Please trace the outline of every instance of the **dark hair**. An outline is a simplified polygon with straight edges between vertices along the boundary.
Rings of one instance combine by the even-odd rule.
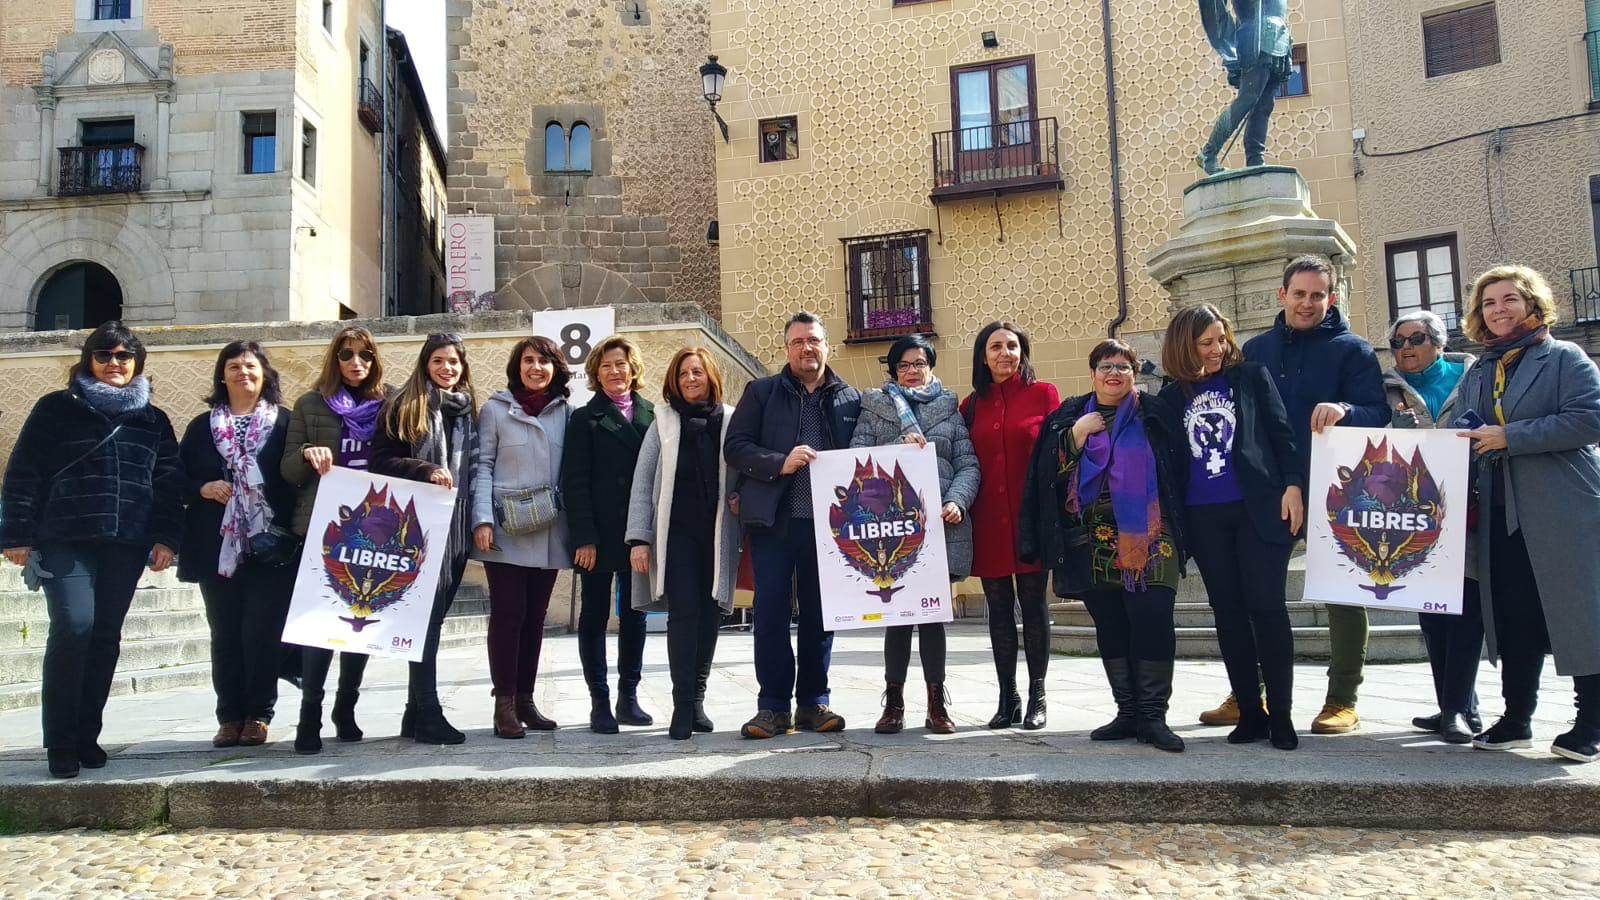
[[[1282,288],[1287,289],[1294,275],[1305,272],[1312,272],[1324,275],[1328,281],[1330,294],[1334,293],[1337,282],[1334,266],[1328,258],[1317,254],[1308,254],[1297,257],[1289,262],[1284,270],[1282,278]]]
[[[120,345],[135,354],[134,378],[142,374],[147,355],[146,349],[138,337],[120,321],[113,320],[101,324],[89,335],[81,349],[80,359],[69,371],[69,385],[81,372],[92,378],[93,370],[91,364],[94,351],[113,350]]]
[[[346,326],[336,333],[325,351],[320,374],[315,389],[326,399],[331,399],[345,386],[338,355],[346,341],[360,342],[373,356],[366,379],[352,393],[360,399],[382,399],[384,370],[374,337],[368,329],[360,326]]]
[[[272,366],[264,349],[258,342],[250,340],[236,340],[224,346],[219,354],[214,367],[211,393],[203,401],[209,406],[215,406],[229,402],[225,379],[225,370],[228,362],[247,353],[255,356],[260,362],[263,372],[261,399],[272,405],[280,405],[282,401],[279,373]]]
[[[1137,372],[1140,362],[1136,352],[1130,345],[1116,338],[1109,338],[1099,342],[1091,351],[1088,364],[1091,371],[1098,367],[1103,360],[1115,356],[1124,356]]]
[[[886,365],[890,381],[896,380],[898,372],[898,365],[902,357],[907,353],[913,350],[920,350],[925,353],[930,370],[935,366],[937,353],[935,349],[927,339],[921,334],[907,334],[894,341],[889,350],[886,357]]]
[[[1214,325],[1220,323],[1223,328],[1223,338],[1227,348],[1221,367],[1225,370],[1242,363],[1243,357],[1229,320],[1211,303],[1182,308],[1169,322],[1161,350],[1161,362],[1167,376],[1188,386],[1206,379],[1196,345],[1201,336]]]
[[[385,397],[381,412],[381,420],[387,433],[405,443],[415,444],[428,434],[430,426],[429,401],[433,384],[429,370],[429,362],[434,354],[445,348],[453,348],[461,361],[461,376],[455,387],[457,392],[466,394],[469,399],[469,416],[475,421],[477,413],[477,395],[471,376],[470,365],[462,335],[454,333],[432,333],[426,337],[419,352],[415,368],[400,389]]]
[[[987,364],[986,345],[995,332],[1002,330],[1010,331],[1017,336],[1021,351],[1021,358],[1016,377],[1021,377],[1023,386],[1037,382],[1037,377],[1030,363],[1031,343],[1029,337],[1021,327],[1007,320],[998,320],[987,325],[978,333],[974,347],[972,384],[975,394],[984,397],[993,383],[993,377]]]
[[[795,313],[785,322],[782,333],[786,340],[788,331],[793,325],[798,324],[814,325],[823,330],[824,336],[826,338],[826,327],[820,318],[811,312],[801,311]]]
[[[571,370],[556,344],[549,337],[535,336],[520,341],[513,347],[506,366],[508,389],[514,392],[523,389],[520,367],[522,357],[527,350],[533,349],[539,357],[552,363],[554,371],[546,391],[553,397],[570,397],[569,382],[571,378]]]

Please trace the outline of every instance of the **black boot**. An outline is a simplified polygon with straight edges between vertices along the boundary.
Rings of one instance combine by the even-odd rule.
[[[437,691],[436,671],[436,657],[425,650],[424,662],[410,663],[410,689],[411,705],[407,710],[411,715],[411,737],[416,743],[439,745],[455,745],[465,742],[465,735],[453,727],[444,715]],[[404,718],[402,724],[403,731],[406,724]]]
[[[619,684],[615,715],[616,720],[619,724],[639,727],[653,725],[653,717],[641,708],[637,700],[637,692],[636,687]]]
[[[318,754],[324,749],[320,735],[323,693],[319,690],[314,690],[307,686],[302,689],[302,699],[294,744],[295,753],[303,755],[313,755]]]
[[[1014,678],[1000,682],[998,709],[986,726],[990,729],[1004,729],[1020,723],[1022,719],[1022,702]]]
[[[1117,707],[1117,713],[1114,719],[1089,733],[1092,741],[1111,741],[1122,740],[1137,737],[1138,710],[1134,692],[1134,674],[1131,661],[1127,659],[1103,659],[1102,663]]]
[[[415,724],[415,714],[413,702],[408,701],[404,708],[399,728],[399,736],[402,738],[411,738],[414,736]]]
[[[338,689],[335,701],[330,713],[330,720],[335,727],[338,739],[342,742],[358,742],[363,739],[364,733],[357,724],[354,718],[354,709],[360,693],[355,690]]]
[[[1184,741],[1167,726],[1165,721],[1171,694],[1175,663],[1171,660],[1160,661],[1138,660],[1135,669],[1135,682],[1140,718],[1136,729],[1139,741],[1150,744],[1158,749],[1170,752],[1181,752],[1184,748]]]
[[[1037,730],[1045,727],[1047,720],[1047,707],[1044,690],[1045,684],[1044,678],[1031,679],[1029,685],[1029,696],[1026,710],[1021,727],[1025,730]]]
[[[81,764],[76,750],[52,750],[47,750],[47,763],[49,774],[55,778],[72,778],[77,776],[80,771]]]
[[[689,740],[694,732],[694,707],[674,705],[669,726],[668,737],[673,740]]]
[[[442,708],[436,706],[430,710],[419,711],[416,716],[413,738],[416,743],[439,745],[455,745],[464,743],[466,735],[453,727],[443,714]]]
[[[598,691],[591,690],[591,702],[590,729],[593,733],[602,734],[617,734],[619,730],[619,724],[612,712],[608,690]]]

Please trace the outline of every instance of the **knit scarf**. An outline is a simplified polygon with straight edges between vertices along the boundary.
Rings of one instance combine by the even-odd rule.
[[[553,395],[548,390],[532,391],[519,384],[511,389],[512,396],[527,415],[537,418],[553,399]]]
[[[1480,358],[1479,365],[1492,365],[1493,369],[1480,382],[1479,410],[1491,412],[1494,424],[1505,425],[1506,421],[1501,402],[1509,380],[1509,368],[1526,348],[1543,342],[1549,338],[1549,330],[1537,315],[1530,315],[1511,332],[1506,335],[1484,341],[1484,352]]]
[[[80,373],[74,377],[74,383],[83,399],[93,408],[109,419],[117,419],[147,406],[150,398],[150,387],[148,379],[142,375],[136,376],[125,386],[119,387],[108,384],[90,376]]]
[[[333,396],[326,398],[326,405],[341,421],[342,436],[364,443],[370,442],[374,437],[379,413],[382,403],[381,399],[356,400],[346,387],[341,386]]]
[[[226,402],[215,405],[210,412],[209,425],[215,448],[222,460],[232,486],[232,491],[226,503],[219,531],[222,539],[218,561],[218,575],[232,578],[246,552],[249,537],[266,531],[272,523],[272,511],[264,492],[264,479],[257,457],[267,439],[271,435],[277,414],[277,406],[260,399],[242,431],[237,427],[238,420]]]
[[[1159,490],[1154,458],[1141,419],[1137,392],[1131,391],[1120,403],[1112,429],[1091,435],[1082,450],[1076,479],[1069,482],[1068,510],[1080,515],[1086,502],[1092,505],[1109,484],[1113,517],[1118,532],[1116,565],[1128,590],[1143,591],[1161,558],[1157,545],[1162,532]],[[1091,395],[1080,416],[1098,415],[1096,399]]]
[[[464,486],[462,467],[463,454],[470,440],[466,432],[472,427],[469,414],[471,402],[467,394],[441,390],[431,384],[428,388],[430,427],[415,449],[416,458],[449,469],[459,489]]]
[[[718,480],[723,410],[719,403],[691,403],[675,398],[671,400],[672,409],[680,415],[681,435],[680,467],[686,457],[693,460],[701,495],[699,501],[714,517],[721,492]]]
[[[911,403],[924,404],[937,398],[943,393],[943,387],[937,377],[930,374],[927,383],[920,387],[914,388],[904,387],[893,381],[886,382],[883,388],[885,393],[894,403],[900,424],[902,437],[922,433]]]

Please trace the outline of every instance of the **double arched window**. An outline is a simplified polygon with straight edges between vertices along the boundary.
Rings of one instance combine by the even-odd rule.
[[[567,172],[587,173],[592,171],[592,138],[590,126],[583,122],[576,122],[568,129],[553,121],[546,125],[544,147],[545,171],[554,173]]]

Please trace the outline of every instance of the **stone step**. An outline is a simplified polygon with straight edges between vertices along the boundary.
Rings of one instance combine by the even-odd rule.
[[[134,694],[210,685],[210,663],[206,661],[195,663],[140,670],[119,670],[114,677],[111,692],[112,697]],[[38,706],[40,702],[40,682],[32,682],[0,686],[0,711]]]
[[[152,573],[146,570],[139,583],[140,588],[185,588],[190,587],[177,579],[175,564],[161,573]],[[22,577],[22,568],[0,560],[0,594],[15,592],[28,593]]]
[[[1373,663],[1411,662],[1427,660],[1426,650],[1420,629],[1415,626],[1384,625],[1371,627],[1367,660]],[[1052,626],[1052,649],[1054,653],[1076,656],[1097,656],[1098,652],[1093,627]],[[1220,655],[1214,628],[1177,628],[1177,656],[1181,659],[1219,659]],[[1327,629],[1322,628],[1293,628],[1295,658],[1305,660],[1328,660],[1331,650]]]
[[[203,611],[204,605],[197,586],[182,584],[168,588],[141,588],[135,591],[129,614],[189,611]],[[17,591],[0,591],[0,624],[45,615],[46,603],[44,592]]]
[[[1328,612],[1325,604],[1302,601],[1294,601],[1286,604],[1292,626],[1306,628],[1328,626]],[[1175,607],[1175,623],[1178,628],[1214,628],[1214,614],[1206,602],[1178,602]],[[1085,607],[1080,601],[1066,601],[1050,605],[1051,624],[1081,627],[1093,627],[1093,620]],[[1417,616],[1413,612],[1379,609],[1368,609],[1370,625],[1417,626]]]
[[[207,661],[209,657],[209,639],[203,636],[142,640],[123,640],[118,667],[130,670],[153,669]],[[11,685],[40,681],[43,669],[43,648],[30,648],[0,652],[0,685]]]
[[[130,613],[123,626],[122,637],[123,642],[156,639],[169,639],[190,637],[207,638],[209,632],[207,620],[202,609],[176,612],[148,612]],[[37,614],[19,621],[7,622],[0,626],[0,651],[34,648],[43,651],[49,628],[49,620],[41,608]]]

